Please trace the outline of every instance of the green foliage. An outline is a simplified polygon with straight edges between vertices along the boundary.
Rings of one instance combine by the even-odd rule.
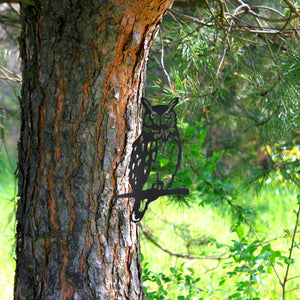
[[[265,178],[272,172],[276,172],[286,166],[285,162],[274,161],[274,153],[285,155],[286,150],[293,150],[299,143],[299,66],[299,45],[291,33],[293,23],[286,27],[286,40],[279,42],[280,36],[252,33],[245,30],[230,32],[227,27],[218,27],[219,22],[225,25],[228,20],[222,19],[222,10],[227,9],[229,16],[235,8],[228,4],[228,7],[211,6],[211,10],[198,6],[191,10],[187,8],[184,14],[189,14],[200,22],[187,22],[187,18],[171,13],[166,16],[162,25],[163,40],[158,39],[152,50],[152,56],[158,58],[160,49],[164,48],[164,69],[161,76],[158,71],[157,59],[152,61],[148,74],[156,84],[149,91],[154,95],[165,94],[164,98],[178,96],[182,99],[179,114],[184,125],[182,128],[183,134],[196,133],[195,126],[200,117],[205,119],[205,127],[208,131],[205,140],[201,145],[202,154],[207,160],[214,159],[221,154],[220,162],[213,173],[223,180],[230,178],[229,185],[234,181],[246,185],[260,182],[261,178]],[[272,18],[278,17],[278,11],[271,15],[272,7],[269,11],[260,7],[261,12]],[[190,160],[198,158],[194,146],[189,154]],[[296,165],[300,161],[296,161],[289,169],[293,175],[297,173]],[[277,7],[287,6],[283,1],[277,1]],[[250,15],[245,14],[248,24],[253,21]],[[164,78],[169,71],[169,79]],[[212,16],[212,11],[217,13]]]
[[[154,300],[175,299],[182,300],[203,299],[201,296],[202,289],[199,286],[200,278],[195,275],[195,270],[192,268],[187,268],[187,270],[184,270],[184,262],[178,268],[170,267],[168,275],[161,272],[160,273],[156,273],[148,269],[149,263],[144,261],[143,266],[143,276],[144,288],[147,300]],[[149,282],[152,285],[147,286]]]
[[[204,6],[195,1],[194,7],[176,8],[165,16],[161,29],[161,35],[154,42],[150,58],[148,76],[154,84],[147,89],[148,98],[159,98],[163,104],[173,97],[179,97],[181,101],[177,108],[179,125],[183,146],[183,160],[174,185],[189,187],[190,197],[173,197],[165,204],[163,199],[159,204],[151,204],[156,214],[154,225],[149,214],[145,219],[146,226],[152,229],[152,236],[161,236],[155,240],[160,249],[169,255],[166,259],[172,262],[162,264],[160,258],[159,273],[154,272],[156,259],[147,250],[150,242],[143,242],[149,263],[145,265],[152,279],[146,278],[147,297],[154,295],[152,299],[175,299],[184,295],[170,280],[170,264],[181,273],[181,263],[193,266],[193,276],[184,268],[184,274],[200,279],[199,286],[201,292],[192,299],[289,299],[294,300],[299,290],[297,280],[300,274],[299,257],[299,205],[295,201],[295,194],[299,193],[300,160],[299,135],[300,113],[299,107],[300,73],[299,42],[292,33],[295,27],[299,29],[299,21],[284,1],[252,1],[248,11],[244,9],[248,2],[206,1]],[[274,20],[294,15],[283,22],[269,22],[261,16]],[[161,278],[160,285],[154,284],[156,277]],[[178,204],[185,204],[179,211]],[[151,248],[154,253],[161,250]],[[165,291],[160,295],[159,287]],[[162,220],[158,225],[157,216]]]
[[[233,187],[229,184],[227,180],[223,180],[215,176],[215,173],[220,162],[224,155],[230,155],[223,150],[215,151],[208,159],[205,155],[203,150],[204,146],[203,146],[208,130],[208,126],[204,126],[204,118],[199,121],[195,121],[195,125],[190,125],[182,120],[179,126],[182,131],[182,142],[184,146],[183,153],[183,162],[177,176],[174,186],[176,186],[176,182],[180,181],[184,183],[185,186],[190,186],[192,195],[192,198],[196,196],[201,198],[199,205],[203,205],[209,203],[216,205],[220,204],[224,196],[233,190]]]
[[[0,221],[0,266],[1,270],[0,281],[0,299],[12,299],[13,284],[14,278],[14,270],[15,262],[13,257],[15,242],[15,208],[16,184],[13,172],[11,171],[11,167],[8,162],[7,157],[3,151],[0,151]]]
[[[212,295],[221,299],[280,299],[280,288],[284,283],[287,268],[291,266],[293,273],[288,281],[290,292],[285,295],[287,299],[294,299],[298,289],[297,280],[300,270],[300,266],[296,256],[300,255],[298,242],[293,241],[293,232],[298,228],[292,227],[300,221],[295,219],[294,213],[280,225],[291,228],[284,233],[281,227],[281,237],[275,224],[282,214],[286,213],[284,208],[279,209],[283,197],[273,198],[272,204],[276,212],[265,214],[271,216],[268,221],[262,213],[264,226],[259,228],[257,223],[257,231],[248,232],[246,224],[241,222],[238,226],[228,228],[231,232],[230,236],[224,240],[227,225],[217,228],[218,221],[215,216],[219,214],[216,210],[212,221],[201,217],[207,209],[203,207],[204,211],[192,212],[192,207],[188,212],[182,211],[190,218],[186,222],[194,225],[183,227],[182,213],[171,212],[168,207],[166,216],[168,220],[156,225],[165,235],[160,237],[164,245],[169,243],[174,248],[171,252],[175,250],[174,245],[185,244],[186,250],[191,256],[195,255],[193,261],[197,259],[197,255],[203,259],[192,263],[188,259],[182,260],[166,258],[167,265],[174,264],[171,268],[163,265],[161,253],[158,263],[159,272],[153,271],[156,259],[147,257],[148,262],[144,262],[144,280],[147,299],[176,299],[181,296],[186,297],[190,282],[200,290],[191,299],[209,299]],[[210,226],[214,227],[215,238],[207,238],[205,243],[198,243],[191,247],[186,244],[195,239],[195,235],[206,227],[206,233],[211,230]],[[186,283],[185,291],[178,288],[183,280],[184,276],[191,276],[190,281]],[[295,197],[291,195],[287,201],[287,209],[292,210],[296,203],[290,200]],[[219,264],[209,263],[212,258],[213,252],[215,258],[219,257]],[[219,217],[224,218],[230,225],[231,221],[227,214]],[[167,239],[165,236],[168,225],[174,229],[169,231]],[[258,236],[262,236],[267,233],[268,241],[264,241]],[[180,239],[176,240],[176,231],[180,233]],[[159,232],[156,226],[152,224],[153,231]],[[264,196],[259,199],[256,204],[264,200]],[[176,252],[184,253],[183,247]],[[291,256],[291,248],[296,252]],[[157,255],[157,250],[152,250],[154,255]],[[203,228],[197,227],[203,222]],[[200,222],[194,221],[200,217]],[[145,221],[152,221],[149,217]],[[176,223],[181,224],[179,229]],[[177,216],[172,219],[170,215]],[[296,196],[299,202],[300,196]],[[273,234],[277,238],[271,238]]]

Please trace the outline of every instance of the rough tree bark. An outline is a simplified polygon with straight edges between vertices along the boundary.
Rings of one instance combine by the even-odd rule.
[[[15,299],[144,299],[140,261],[138,227],[129,220],[132,203],[123,199],[112,205],[112,195],[128,192],[126,173],[132,143],[137,136],[137,126],[140,115],[139,102],[142,95],[146,65],[150,45],[164,12],[173,1],[169,0],[36,0],[21,2],[21,13],[22,31],[20,42],[23,80],[21,106],[21,136],[19,144],[19,199],[17,215],[17,262],[15,280]]]

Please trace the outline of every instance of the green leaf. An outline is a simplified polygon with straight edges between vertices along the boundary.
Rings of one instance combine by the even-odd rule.
[[[239,238],[242,239],[244,235],[244,231],[242,225],[241,224],[237,226],[235,230]]]
[[[160,286],[162,285],[160,278],[156,278],[155,281],[159,287]]]
[[[221,279],[219,282],[219,286],[223,286],[225,282],[225,279]]]
[[[193,182],[190,177],[186,176],[183,178],[183,180],[185,185],[190,186],[188,185],[192,185]]]
[[[270,259],[271,263],[274,263],[276,259],[277,258],[281,258],[281,256],[282,256],[280,251],[272,251],[271,256],[270,254]]]
[[[170,159],[168,158],[162,158],[160,161],[160,167],[163,167],[167,165],[168,163],[169,165]]]
[[[237,292],[238,293],[235,293],[230,296],[229,296],[228,300],[235,299],[237,299],[241,297],[241,293]]]

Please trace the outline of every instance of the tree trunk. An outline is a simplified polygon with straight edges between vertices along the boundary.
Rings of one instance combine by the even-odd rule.
[[[144,299],[140,260],[138,227],[130,221],[132,202],[121,198],[113,205],[113,195],[128,192],[127,171],[132,144],[138,133],[137,126],[140,115],[139,106],[142,93],[149,47],[163,14],[172,1],[160,0],[103,1],[99,0],[36,0],[21,2],[21,12],[22,32],[20,40],[23,80],[21,106],[21,136],[19,144],[19,199],[17,215],[17,262],[15,280],[15,299]]]

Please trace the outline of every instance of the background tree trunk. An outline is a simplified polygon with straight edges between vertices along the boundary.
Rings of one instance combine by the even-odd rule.
[[[15,281],[15,299],[143,299],[139,246],[138,229],[130,220],[132,203],[123,199],[112,205],[113,194],[129,192],[126,174],[132,143],[137,135],[137,126],[140,115],[139,102],[142,95],[146,65],[150,45],[163,14],[172,1],[160,0],[105,1],[97,0],[82,1],[60,0],[35,0],[32,5],[21,2],[22,31],[20,44],[23,78],[21,107],[22,121],[19,148],[19,199],[17,215],[17,263]]]

